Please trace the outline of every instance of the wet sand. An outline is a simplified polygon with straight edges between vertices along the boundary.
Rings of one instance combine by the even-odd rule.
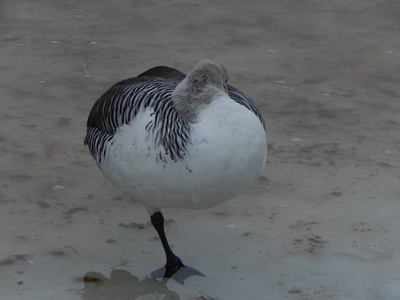
[[[400,71],[400,5],[395,1],[249,1],[185,1],[149,1],[3,0],[0,4],[1,125],[0,130],[1,172],[0,299],[119,299],[396,299],[400,297],[400,238],[399,205],[400,191]],[[117,81],[137,75],[153,66],[166,65],[186,71],[203,58],[217,59],[230,71],[230,83],[249,94],[259,106],[266,120],[269,142],[269,156],[265,172],[249,191],[227,203],[208,210],[165,210],[165,217],[172,220],[167,233],[176,253],[189,265],[204,273],[206,277],[191,277],[182,285],[171,280],[157,282],[149,279],[150,273],[164,264],[164,254],[153,227],[142,230],[120,227],[119,223],[146,222],[150,219],[140,204],[133,203],[104,179],[83,144],[87,116],[96,98]]]

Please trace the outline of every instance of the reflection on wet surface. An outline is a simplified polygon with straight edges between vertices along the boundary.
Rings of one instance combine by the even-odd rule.
[[[127,271],[115,269],[111,271],[109,278],[107,278],[100,273],[96,272],[89,272],[85,274],[83,278],[84,284],[84,288],[82,294],[84,300],[107,300],[111,299],[126,300],[138,299],[141,300],[174,300],[181,299],[177,293],[169,290],[166,285],[168,279],[157,281],[150,278],[145,278],[141,280],[136,276]]]

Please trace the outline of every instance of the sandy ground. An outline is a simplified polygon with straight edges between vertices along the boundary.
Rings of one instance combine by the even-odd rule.
[[[1,0],[0,5],[1,56],[0,197],[0,299],[22,299],[111,299],[115,300],[150,299],[302,299],[400,299],[400,203],[400,38],[400,3],[391,0],[283,1],[153,1]],[[103,178],[83,144],[86,118],[96,98],[116,81],[134,76],[156,65],[168,65],[186,72],[202,58],[218,59],[230,71],[230,83],[248,93],[260,107],[267,123],[269,142],[269,160],[262,176],[248,192],[225,204],[208,210],[165,210],[166,218],[174,220],[168,228],[168,236],[176,252],[186,263],[204,273],[206,277],[191,277],[182,285],[172,280],[156,281],[149,279],[150,273],[164,264],[164,256],[154,229],[131,229],[120,227],[118,223],[147,222],[150,218],[139,204],[132,203]],[[84,275],[100,280],[83,283]]]

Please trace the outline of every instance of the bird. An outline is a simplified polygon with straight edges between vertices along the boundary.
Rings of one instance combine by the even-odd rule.
[[[197,63],[187,75],[171,67],[161,66],[154,67],[135,77],[120,81],[107,90],[94,104],[88,116],[86,137],[84,141],[103,175],[116,187],[132,199],[141,203],[150,215],[151,223],[157,232],[164,250],[166,258],[163,277],[170,277],[186,266],[172,250],[165,234],[163,208],[175,208],[202,209],[216,206],[237,196],[248,188],[260,175],[266,165],[267,153],[267,138],[264,119],[253,100],[240,90],[228,84],[229,75],[227,69],[217,61],[206,59]]]

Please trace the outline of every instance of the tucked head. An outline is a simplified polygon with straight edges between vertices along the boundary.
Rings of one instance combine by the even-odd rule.
[[[228,93],[228,89],[227,82],[229,77],[227,71],[223,65],[209,60],[204,60],[199,62],[177,86],[172,95],[172,99],[178,112],[180,113],[181,117],[190,122],[195,122],[198,111],[213,101],[213,99],[224,93]]]
[[[227,92],[227,82],[229,78],[228,73],[226,69],[222,64],[215,62],[211,60],[202,60],[196,65],[194,67],[187,76],[187,80],[192,87],[197,90],[200,90],[207,86],[213,86],[218,88]]]

